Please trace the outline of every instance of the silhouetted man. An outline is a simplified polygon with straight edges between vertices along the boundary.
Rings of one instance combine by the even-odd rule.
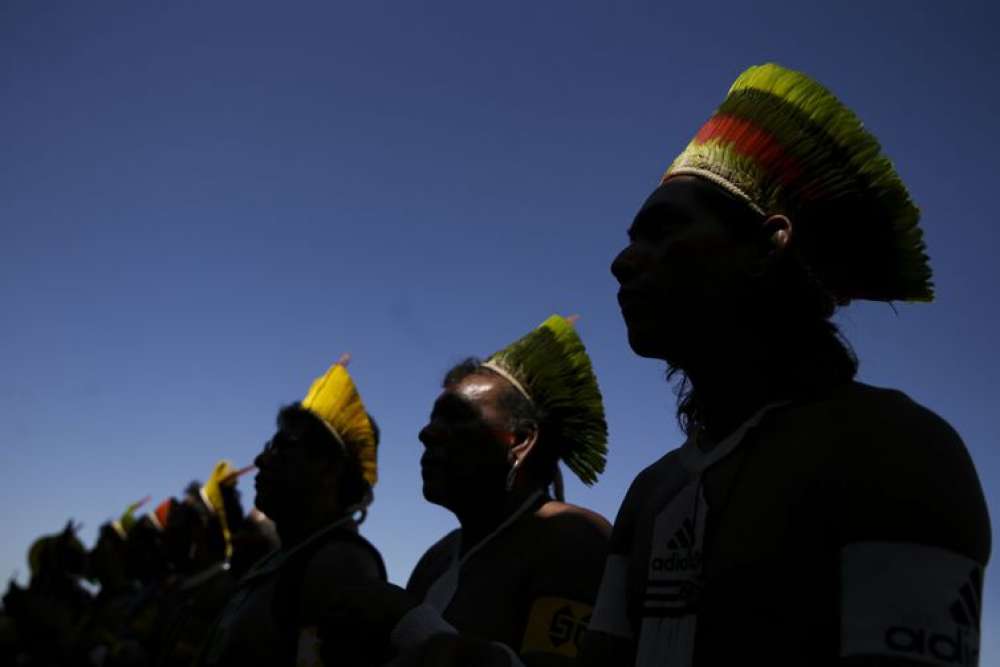
[[[278,415],[278,430],[255,461],[259,471],[256,478],[256,506],[275,522],[282,547],[253,566],[240,582],[238,590],[223,611],[201,655],[200,665],[294,664],[316,664],[320,654],[319,632],[323,629],[321,614],[339,585],[345,582],[384,581],[387,575],[379,553],[357,533],[357,512],[363,516],[375,481],[375,453],[378,432],[364,407],[344,366],[339,362],[315,382],[303,402],[285,407]]]
[[[472,664],[484,661],[499,664],[564,664],[575,656],[593,604],[604,563],[610,526],[600,515],[551,497],[550,487],[561,497],[558,467],[560,459],[586,483],[593,483],[603,469],[607,438],[601,397],[588,357],[570,321],[555,315],[533,332],[484,361],[469,359],[449,371],[420,439],[426,449],[421,459],[424,498],[453,512],[461,525],[430,548],[417,563],[404,592],[392,587],[359,591],[350,615],[373,646],[385,640],[372,629],[381,624],[389,634],[401,664]],[[442,642],[427,642],[436,635]],[[490,642],[464,641],[462,637]]]
[[[252,470],[252,465],[237,471],[230,461],[220,460],[215,465],[206,483],[191,482],[182,500],[168,499],[140,520],[155,532],[171,573],[162,586],[152,591],[155,595],[139,624],[133,624],[134,636],[145,652],[144,664],[163,665],[174,663],[191,665],[213,622],[233,592],[239,577],[231,566],[234,544],[233,536],[243,529],[244,519],[237,482],[240,476]]]
[[[60,664],[66,661],[72,651],[76,627],[92,604],[92,597],[79,583],[88,566],[88,553],[76,534],[77,527],[69,520],[62,532],[37,538],[29,548],[28,559],[31,575],[27,588],[20,587],[12,579],[3,598],[4,614],[9,624],[7,629],[16,633],[16,659],[19,664]]]
[[[671,167],[629,227],[629,243],[612,264],[631,347],[639,355],[666,361],[671,374],[682,379],[678,414],[688,440],[642,472],[633,483],[616,518],[610,555],[581,662],[588,665],[877,664],[973,664],[977,661],[979,608],[983,571],[990,552],[990,528],[980,483],[963,443],[947,423],[900,392],[855,382],[856,360],[830,320],[836,305],[855,299],[928,301],[933,293],[916,210],[889,162],[855,116],[814,80],[775,65],[761,65],[741,74],[721,107]]]

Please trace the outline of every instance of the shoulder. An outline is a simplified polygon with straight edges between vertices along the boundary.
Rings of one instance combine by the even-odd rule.
[[[328,578],[340,581],[360,579],[385,579],[385,571],[381,556],[374,546],[359,534],[339,533],[330,538],[314,551],[307,561],[304,580],[307,587]]]
[[[621,545],[630,541],[636,518],[648,504],[655,502],[659,491],[669,479],[676,475],[681,467],[678,448],[669,452],[641,471],[631,483],[620,506],[614,524],[612,540],[615,545]]]
[[[858,383],[852,383],[826,399],[791,411],[789,422],[799,422],[813,434],[812,438],[827,439],[833,455],[831,459],[848,476],[885,473],[888,467],[893,467],[892,480],[904,480],[913,474],[932,469],[939,475],[975,476],[974,466],[960,437],[947,421],[900,391],[874,387]]]
[[[281,568],[286,587],[293,586],[300,592],[294,594],[300,597],[300,618],[309,618],[315,616],[344,584],[355,584],[367,581],[386,581],[386,572],[380,554],[369,542],[356,533],[337,532],[331,535],[298,565],[291,559]]]
[[[948,422],[900,391],[853,382],[840,387],[821,399],[783,407],[772,412],[762,427],[766,440],[776,439],[793,448],[808,447],[812,457],[821,459],[831,466],[830,470],[848,480],[857,476],[885,474],[890,467],[895,467],[890,478],[900,481],[929,468],[944,476],[975,477],[974,467],[962,440]]]
[[[611,525],[603,516],[588,509],[560,501],[547,501],[533,513],[519,522],[520,528],[511,534],[505,553],[518,553],[527,583],[527,590],[530,596],[545,596],[563,600],[572,600],[590,605],[595,599],[609,549]]]
[[[436,542],[421,556],[415,569],[430,567],[437,565],[445,566],[449,563],[459,541],[461,536],[461,529],[454,529]]]
[[[600,558],[602,562],[606,555],[612,529],[610,522],[598,513],[576,505],[554,500],[546,502],[525,521],[517,539],[533,545],[531,552],[542,565],[561,567],[565,562],[565,553],[570,549],[578,560]]]
[[[801,421],[810,424],[815,431],[818,426],[841,435],[847,434],[873,439],[891,435],[898,436],[885,441],[885,446],[891,446],[899,442],[899,435],[918,435],[924,440],[946,446],[960,445],[961,441],[957,434],[946,421],[899,390],[871,386],[857,382],[851,382],[838,388],[821,399],[775,411],[778,420],[789,422]]]
[[[632,482],[627,492],[623,505],[638,502],[652,493],[681,466],[678,449],[673,450],[662,456],[656,461],[642,470]]]
[[[534,513],[535,523],[546,531],[565,535],[569,538],[596,539],[602,539],[606,541],[610,535],[611,525],[607,519],[598,513],[583,507],[564,502],[552,500],[545,503]]]
[[[880,539],[940,546],[984,562],[990,548],[990,530],[984,495],[975,467],[960,436],[945,420],[900,391],[853,383],[827,399],[789,412],[790,428],[808,429],[827,451],[828,475],[840,496],[845,541]]]
[[[435,543],[421,556],[409,578],[406,588],[408,592],[422,599],[430,585],[449,565],[461,533],[460,529],[455,529],[444,536]]]

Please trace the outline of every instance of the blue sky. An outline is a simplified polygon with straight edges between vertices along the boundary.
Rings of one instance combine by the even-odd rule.
[[[612,450],[606,475],[592,490],[570,481],[569,499],[612,516],[635,473],[681,441],[661,365],[634,357],[627,345],[608,267],[638,206],[743,68],[770,59],[814,75],[854,108],[882,141],[921,208],[939,299],[930,306],[855,304],[837,317],[861,358],[863,381],[902,389],[952,422],[969,445],[995,516],[1000,516],[997,399],[998,270],[995,214],[1000,11],[994,3],[712,3],[352,3],[56,3],[13,0],[0,6],[0,337],[0,420],[4,425],[0,479],[0,574],[26,573],[25,550],[33,537],[77,518],[89,544],[98,525],[139,497],[167,498],[224,456],[247,464],[270,434],[277,407],[302,397],[311,380],[344,351],[353,353],[352,373],[383,430],[380,485],[365,533],[383,550],[392,579],[403,582],[423,549],[453,525],[452,516],[420,499],[417,431],[426,419],[443,371],[467,354],[489,354],[555,312],[582,314],[579,325],[605,392]],[[988,570],[983,664],[1000,664],[1000,586]]]

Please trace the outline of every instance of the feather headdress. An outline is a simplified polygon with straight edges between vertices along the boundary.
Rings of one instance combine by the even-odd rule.
[[[805,239],[801,254],[825,286],[842,303],[852,299],[932,301],[931,272],[919,223],[919,212],[889,159],[883,153],[880,145],[855,114],[820,84],[803,74],[771,63],[749,68],[736,79],[723,103],[664,174],[663,181],[682,174],[704,177],[747,203],[761,215],[782,214],[793,220]]]
[[[325,374],[315,380],[306,396],[301,402],[302,407],[310,411],[322,421],[345,449],[350,445],[352,449],[351,454],[357,457],[365,480],[373,488],[377,480],[377,445],[375,433],[369,416],[353,381],[346,368],[350,355],[343,355]]]
[[[601,393],[587,353],[570,319],[554,314],[534,330],[488,358],[484,365],[509,380],[520,392],[540,409],[544,417],[542,428],[546,438],[556,446],[560,458],[585,485],[593,484],[604,469],[607,449],[607,430]]]
[[[206,482],[199,490],[201,499],[211,512],[218,517],[222,532],[225,546],[225,557],[226,561],[231,559],[233,551],[231,530],[228,524],[228,519],[225,509],[223,494],[223,487],[235,485],[240,476],[254,469],[252,465],[237,470],[229,460],[221,460],[216,463],[211,474]]]
[[[110,525],[122,540],[127,539],[128,534],[137,522],[135,512],[151,500],[151,496],[147,496],[139,500],[130,504],[118,519],[113,520]]]

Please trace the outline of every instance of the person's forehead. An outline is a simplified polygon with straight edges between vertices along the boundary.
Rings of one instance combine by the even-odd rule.
[[[691,212],[702,212],[712,210],[717,196],[714,185],[694,176],[683,175],[671,178],[664,182],[651,193],[640,209],[640,213],[652,209],[661,209]]]
[[[636,216],[633,225],[641,221],[688,221],[729,233],[754,229],[754,225],[746,225],[744,218],[755,215],[745,202],[739,200],[715,184],[697,176],[687,175],[679,175],[669,179],[654,190],[643,204]]]
[[[302,439],[305,435],[307,427],[305,420],[299,419],[293,419],[289,420],[283,420],[272,437],[272,440],[280,442],[283,441],[297,441]]]
[[[460,411],[464,408],[472,413],[493,412],[497,407],[499,398],[503,392],[502,379],[483,373],[474,373],[451,385],[442,392],[435,404],[436,411]]]

